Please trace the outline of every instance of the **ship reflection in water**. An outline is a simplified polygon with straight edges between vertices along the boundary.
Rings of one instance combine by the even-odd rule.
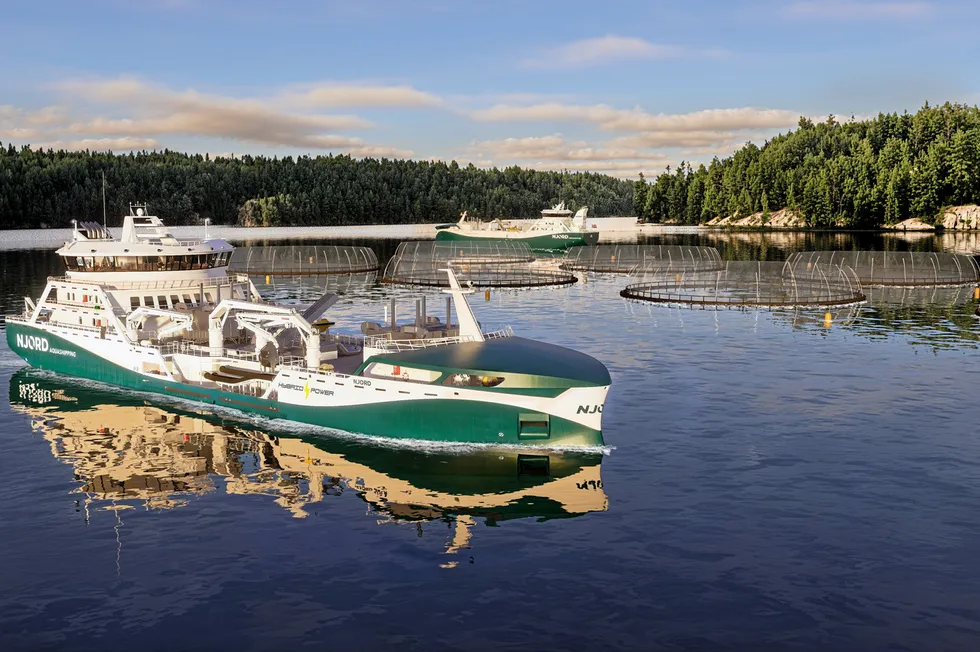
[[[369,514],[379,523],[440,521],[455,525],[445,552],[453,557],[469,546],[479,518],[489,525],[516,518],[565,518],[608,509],[600,475],[601,454],[480,448],[457,450],[420,450],[369,445],[360,440],[307,436],[264,431],[170,406],[155,407],[134,396],[68,383],[27,368],[12,375],[9,402],[15,410],[31,415],[33,428],[50,443],[53,456],[72,465],[84,509],[142,507],[152,510],[181,508],[200,495],[223,491],[228,494],[267,496],[299,519],[308,516],[318,504],[352,491],[371,506]],[[452,558],[442,566],[453,567],[459,562]]]

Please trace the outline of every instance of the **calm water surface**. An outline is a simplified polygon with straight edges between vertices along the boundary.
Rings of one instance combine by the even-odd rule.
[[[296,425],[255,421],[189,404],[160,403],[27,370],[5,346],[0,350],[0,388],[10,399],[0,412],[5,464],[0,479],[0,650],[258,650],[329,646],[338,649],[467,650],[976,650],[980,644],[980,449],[975,421],[980,373],[976,306],[971,289],[872,292],[869,306],[835,312],[828,328],[823,313],[711,312],[626,303],[618,295],[625,277],[594,276],[574,286],[474,295],[474,307],[483,324],[511,324],[518,333],[582,350],[607,363],[614,381],[603,416],[609,451],[526,455],[507,449],[397,447]],[[51,251],[0,252],[0,300],[4,313],[20,311],[23,294],[38,295],[47,275],[61,272]],[[415,296],[361,279],[331,281],[346,295],[330,312],[343,329],[380,316],[388,296]],[[720,246],[727,258],[780,258],[793,248],[821,248],[827,242],[770,243],[755,233]],[[309,278],[299,285],[279,281],[266,292],[285,299],[316,295],[323,287]],[[894,248],[942,249],[941,241],[901,241]]]

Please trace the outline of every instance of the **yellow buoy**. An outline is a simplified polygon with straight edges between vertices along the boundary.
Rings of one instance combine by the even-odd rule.
[[[831,327],[833,318],[831,312],[826,312],[824,318],[824,325],[827,329]]]
[[[491,294],[490,289],[486,289],[485,292],[485,301],[490,301],[490,298]]]
[[[980,287],[976,287],[978,288],[975,288],[973,298],[976,299],[980,300]]]
[[[268,284],[266,285],[271,284],[271,277],[268,275],[266,275],[265,278],[265,283]]]

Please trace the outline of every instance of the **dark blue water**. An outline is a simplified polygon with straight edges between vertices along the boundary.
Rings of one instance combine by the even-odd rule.
[[[302,648],[433,650],[974,650],[980,646],[980,448],[976,424],[980,371],[975,303],[970,289],[878,293],[870,306],[834,312],[828,328],[821,313],[718,312],[672,309],[626,302],[618,296],[624,277],[595,277],[570,287],[475,295],[474,308],[483,323],[511,324],[518,334],[574,347],[606,362],[614,381],[604,413],[607,454],[545,453],[527,460],[508,450],[392,448],[315,430],[240,420],[231,413],[210,414],[188,404],[156,404],[26,371],[6,348],[0,349],[0,389],[11,397],[0,418],[5,463],[0,478],[0,650],[272,650]],[[20,310],[16,296],[42,287],[47,253],[3,254],[3,299],[5,311]],[[391,289],[355,288],[334,309],[340,327],[378,316]]]

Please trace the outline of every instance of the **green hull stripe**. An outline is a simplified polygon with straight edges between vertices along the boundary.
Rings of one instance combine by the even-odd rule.
[[[560,234],[561,238],[553,235],[544,235],[528,237],[514,238],[476,237],[462,233],[457,230],[448,229],[437,231],[436,241],[468,241],[475,242],[498,241],[521,242],[526,243],[534,251],[562,251],[575,246],[595,245],[598,240],[598,232]]]
[[[70,376],[88,379],[131,390],[156,393],[172,397],[229,407],[250,414],[289,420],[357,433],[393,438],[468,443],[520,444],[540,446],[599,446],[603,444],[601,432],[555,416],[550,416],[550,437],[520,437],[521,416],[526,410],[513,406],[464,400],[434,399],[324,408],[284,403],[208,388],[143,376],[91,353],[54,334],[15,322],[8,322],[6,327],[8,347],[34,367]],[[18,334],[25,342],[34,335],[35,344],[42,337],[46,342],[45,350],[18,345]]]

